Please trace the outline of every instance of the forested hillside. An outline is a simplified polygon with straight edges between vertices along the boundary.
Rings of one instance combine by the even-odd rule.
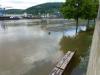
[[[34,6],[31,7],[24,10],[18,9],[12,9],[6,10],[6,13],[9,14],[21,14],[25,12],[27,12],[29,14],[34,14],[35,15],[47,13],[53,13],[59,11],[59,10],[63,3],[59,2],[55,2],[51,3],[46,3]]]

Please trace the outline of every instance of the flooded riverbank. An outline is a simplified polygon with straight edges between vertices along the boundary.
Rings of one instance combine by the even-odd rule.
[[[75,32],[75,25],[67,26],[68,25],[64,26],[63,24],[42,24],[36,20],[35,21],[31,20],[20,20],[16,21],[1,21],[0,24],[1,28],[0,26],[0,75],[48,75],[62,56],[67,52],[67,50],[77,49],[78,50],[73,63],[72,64],[70,68],[70,71],[68,71],[67,75],[84,75],[84,74],[86,71],[88,59],[89,49],[91,41],[92,35],[90,32],[80,32],[76,37]],[[84,27],[86,26],[79,26],[79,30],[78,31],[87,29]]]

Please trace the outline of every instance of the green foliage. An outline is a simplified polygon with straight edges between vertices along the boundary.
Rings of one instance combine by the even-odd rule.
[[[61,11],[64,16],[64,17],[69,19],[72,18],[76,19],[78,17],[79,18],[88,19],[92,19],[96,18],[99,4],[99,0],[66,0],[65,4],[62,6]],[[78,7],[77,5],[78,3]]]
[[[77,17],[81,17],[81,12],[82,14],[81,10],[82,11],[81,7],[82,7],[83,0],[66,0],[65,4],[62,6],[61,11],[63,13],[64,17],[69,19],[72,18],[77,19]]]
[[[6,14],[22,14],[23,12],[23,10],[19,9],[8,9],[7,11],[6,9]]]
[[[97,15],[99,3],[98,1],[100,0],[84,0],[82,8],[82,17],[80,18],[88,19],[89,20],[93,19],[97,17]]]
[[[35,6],[33,6],[25,10],[25,12],[30,13],[28,14],[38,15],[39,13],[42,14],[49,13],[53,13],[59,11],[60,7],[64,4],[60,2],[61,3],[58,2],[54,3],[56,2],[52,3],[46,3]]]
[[[28,14],[39,15],[39,13],[42,14],[49,13],[53,13],[59,11],[60,7],[64,4],[61,2],[53,2],[51,3],[46,3],[34,6],[28,8],[24,10],[18,9],[12,9],[6,10],[6,13],[9,14],[23,14],[21,13],[27,12]]]

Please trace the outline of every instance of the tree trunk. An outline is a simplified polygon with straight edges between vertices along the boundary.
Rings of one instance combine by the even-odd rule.
[[[87,21],[86,30],[89,30],[89,18]]]
[[[77,17],[76,22],[76,35],[78,33],[78,29],[79,23],[79,19]]]
[[[94,26],[96,23],[96,21],[94,17]]]

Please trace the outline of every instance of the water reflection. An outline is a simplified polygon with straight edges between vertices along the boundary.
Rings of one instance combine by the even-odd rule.
[[[6,23],[5,25],[3,21],[0,21],[0,29],[2,30],[6,30],[7,28]]]
[[[92,32],[79,32],[79,34],[74,37],[63,36],[60,42],[61,48],[59,48],[65,52],[65,53],[69,50],[77,50],[75,55],[72,61],[69,66],[70,66],[68,70],[69,71],[66,71],[64,75],[84,75],[85,72],[86,74],[87,65],[88,61],[89,49],[91,41],[92,36]]]
[[[81,60],[80,59],[78,55],[75,55],[69,64],[63,75],[82,75],[82,73],[80,74],[80,69],[79,68],[77,68]],[[75,72],[74,70],[76,70]],[[77,73],[77,72],[79,72]],[[76,69],[77,68],[77,69]],[[73,73],[74,72],[74,73]]]
[[[78,50],[76,55],[72,61],[73,61],[70,66],[66,74],[71,75],[75,75],[75,73],[73,72],[79,71],[81,67],[83,72],[83,66],[86,64],[80,64],[87,61],[84,60],[88,58],[86,57],[88,53],[89,43],[91,40],[90,33],[86,33],[82,32],[78,34],[75,38],[75,28],[77,28],[73,25],[74,26],[64,26],[61,24],[54,24],[52,23],[40,25],[40,20],[20,20],[16,21],[2,21],[0,24],[2,29],[6,29],[7,28],[6,32],[2,32],[2,30],[1,30],[0,35],[0,75],[48,75],[54,67],[60,58],[62,58],[62,57],[67,50],[71,50],[76,49]],[[80,26],[81,31],[84,27],[85,30],[84,26]],[[78,31],[80,31],[79,29]],[[86,70],[86,67],[85,68]]]
[[[55,65],[55,64],[58,60],[63,54],[63,52],[59,50],[59,45],[58,43],[59,37],[56,37],[48,36],[48,32],[47,32],[44,30],[42,30],[40,24],[39,26],[33,25],[35,26],[27,26],[27,24],[23,25],[24,26],[20,25],[23,24],[18,22],[19,25],[17,27],[15,23],[17,22],[17,21],[14,23],[7,22],[3,22],[7,25],[8,25],[6,32],[4,33],[1,32],[0,35],[0,75],[24,75],[22,74],[29,75],[29,74],[36,75],[40,75],[40,73],[44,75],[47,75]],[[16,26],[12,26],[9,24],[12,24]],[[39,71],[41,72],[38,72]]]

